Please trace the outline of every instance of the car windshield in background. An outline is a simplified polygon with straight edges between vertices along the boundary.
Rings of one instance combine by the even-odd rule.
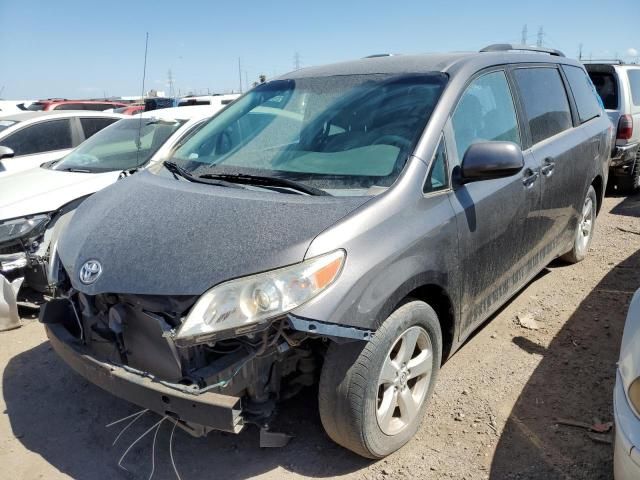
[[[46,104],[38,102],[34,102],[30,104],[26,109],[30,111],[40,111],[44,110]]]
[[[0,120],[0,132],[9,127],[18,123],[17,121],[7,120]]]
[[[98,172],[134,169],[147,163],[153,155],[184,122],[175,120],[161,120],[153,118],[132,118],[121,120],[95,134],[63,159],[52,167],[55,170]]]
[[[278,80],[256,87],[207,123],[175,152],[173,161],[196,177],[205,174],[245,174],[282,178],[299,182],[338,195],[364,195],[371,187],[389,187],[399,175],[431,115],[447,81],[447,76],[441,73],[401,75],[373,74]]]

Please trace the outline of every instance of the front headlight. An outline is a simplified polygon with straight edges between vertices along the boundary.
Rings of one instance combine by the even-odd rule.
[[[45,214],[37,215],[27,218],[14,219],[0,223],[0,243],[1,243],[13,240],[26,236],[28,234],[44,227],[49,219],[49,216]]]
[[[629,387],[628,392],[628,399],[636,413],[636,414],[640,416],[640,376],[633,381]]]
[[[223,331],[234,329],[238,333],[252,329],[258,324],[288,312],[313,298],[335,281],[341,271],[345,258],[345,251],[339,250],[303,262],[295,265],[222,283],[203,294],[197,302],[178,331],[176,337],[177,341],[188,338],[190,343],[202,343],[210,340]]]

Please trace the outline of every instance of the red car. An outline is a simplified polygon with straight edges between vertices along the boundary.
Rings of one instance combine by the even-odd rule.
[[[69,110],[86,110],[101,111],[123,107],[127,107],[128,105],[120,102],[106,101],[71,100],[63,99],[49,99],[31,103],[27,108],[28,110],[33,111]]]
[[[114,113],[118,113],[126,115],[133,115],[139,113],[144,112],[145,108],[145,104],[131,104],[133,105],[129,105],[122,107],[116,108],[114,109]]]

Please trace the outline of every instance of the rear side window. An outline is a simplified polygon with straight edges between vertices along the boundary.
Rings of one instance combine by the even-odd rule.
[[[117,121],[119,119],[113,118],[101,118],[98,117],[94,118],[79,118],[84,132],[85,139],[87,139],[99,131]]]
[[[572,122],[569,104],[563,82],[558,69],[540,67],[536,68],[516,69],[514,73],[522,95],[525,110],[529,124],[533,145],[571,128]]]
[[[74,103],[63,103],[61,104],[55,105],[52,110],[82,110],[84,109],[82,104]]]
[[[56,120],[48,121],[25,127],[10,135],[2,141],[2,145],[10,148],[14,151],[16,156],[35,154],[64,149],[72,148],[72,141],[70,121],[67,119]]]
[[[618,108],[618,87],[614,74],[607,72],[589,72],[589,75],[604,105],[605,109],[614,110]]]
[[[635,106],[640,106],[640,70],[629,70],[628,72],[629,82],[630,84],[632,101]]]
[[[521,145],[514,104],[504,71],[498,71],[481,76],[472,82],[462,96],[452,117],[452,121],[458,155],[461,160],[469,146],[474,143],[486,141],[510,141]]]
[[[593,86],[591,81],[587,75],[581,68],[572,66],[564,65],[563,69],[567,77],[576,105],[580,122],[583,123],[591,119],[599,116],[601,112],[600,104],[597,98],[597,94]]]
[[[98,111],[103,111],[109,109],[114,108],[114,104],[104,103],[87,103],[81,107],[85,110]]]

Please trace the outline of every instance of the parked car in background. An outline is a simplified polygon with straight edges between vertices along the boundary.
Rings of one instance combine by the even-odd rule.
[[[122,107],[127,107],[126,103],[110,101],[73,100],[61,99],[51,99],[47,100],[41,100],[30,104],[27,108],[30,111],[41,111],[64,110],[80,110],[103,111],[110,109]]]
[[[120,114],[97,112],[57,112],[23,112],[10,115],[0,116],[0,177],[39,166],[40,164],[63,157],[74,148],[100,130],[124,117]],[[5,193],[0,190],[0,196]]]
[[[214,95],[190,96],[183,97],[179,99],[178,104],[180,106],[210,105],[223,107],[231,103],[241,95],[239,94],[216,94]]]
[[[468,336],[555,257],[578,263],[587,255],[607,179],[613,129],[581,64],[556,51],[496,44],[477,53],[379,57],[296,71],[260,85],[232,103],[181,143],[158,173],[143,172],[100,191],[82,204],[59,241],[58,299],[46,304],[40,314],[53,348],[71,367],[105,390],[177,421],[198,436],[214,429],[237,432],[249,423],[269,424],[277,403],[318,380],[321,423],[333,441],[367,458],[382,458],[404,445],[418,430],[442,363]]]
[[[158,97],[148,98],[144,101],[145,106],[144,111],[150,111],[167,108],[173,108],[178,106],[178,102],[176,98]]]
[[[640,476],[640,289],[633,296],[627,315],[621,346],[614,391],[615,446],[614,451],[614,472],[615,480],[637,480]]]
[[[145,110],[145,105],[143,104],[132,104],[125,107],[121,107],[113,109],[114,114],[115,113],[119,113],[125,115],[132,115],[146,111]]]
[[[616,128],[616,137],[615,150],[611,162],[611,169],[610,184],[620,192],[629,193],[634,193],[640,190],[640,65],[632,64],[625,64],[621,61],[608,63],[588,63],[584,65],[597,91],[612,122]]]
[[[113,183],[122,175],[128,175],[139,169],[151,168],[165,158],[177,143],[218,110],[210,107],[166,109],[125,118],[99,132],[62,159],[0,179],[0,285],[3,277],[10,283],[43,294],[53,294],[47,275],[53,266],[50,262],[52,250],[62,229],[75,210],[88,196]],[[5,294],[5,303],[15,304],[19,288],[15,288],[15,295]]]

